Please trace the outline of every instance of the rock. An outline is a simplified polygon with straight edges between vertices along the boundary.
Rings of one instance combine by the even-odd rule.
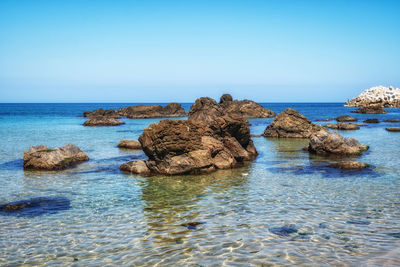
[[[104,116],[111,117],[117,119],[121,118],[121,117],[118,113],[118,112],[112,109],[105,110],[101,108],[100,108],[93,111],[85,111],[83,115],[84,117],[99,116]]]
[[[380,86],[376,86],[378,87],[373,87],[364,91],[357,97],[353,99],[346,102],[345,106],[356,107],[368,107],[372,106],[391,107],[400,107],[400,89],[394,89],[392,86],[388,87]]]
[[[340,122],[353,122],[358,120],[357,118],[347,115],[344,115],[340,116],[334,119],[337,121]]]
[[[259,104],[251,100],[232,100],[232,96],[228,94],[224,94],[226,95],[221,96],[220,102],[220,106],[224,109],[226,113],[233,114],[238,114],[243,116],[247,118],[267,118],[274,117],[275,113],[271,110],[267,109],[263,107]]]
[[[224,94],[220,97],[220,101],[219,103],[221,104],[225,102],[229,102],[233,101],[233,99],[231,95],[229,94]]]
[[[134,140],[122,140],[118,143],[118,147],[120,148],[129,149],[139,150],[141,149],[141,145],[138,141]]]
[[[118,120],[111,116],[94,116],[90,115],[89,119],[82,124],[85,126],[116,126],[121,125],[126,123],[119,120]]]
[[[53,214],[58,212],[62,210],[66,210],[70,209],[70,200],[64,197],[56,196],[50,196],[48,197],[39,197],[17,201],[4,204],[0,206],[0,215],[10,216],[25,217],[34,217],[39,216],[45,214]]]
[[[343,156],[360,155],[364,151],[368,150],[369,147],[365,145],[361,145],[358,141],[352,138],[345,138],[338,133],[335,133],[327,131],[321,131],[314,134],[310,139],[309,145],[306,149],[311,153],[322,155],[336,155]]]
[[[389,128],[384,128],[388,131],[393,132],[400,132],[400,127],[393,127]]]
[[[366,168],[370,166],[369,164],[361,163],[363,162],[351,161],[340,161],[342,162],[333,163],[328,166],[332,168],[345,169],[354,170],[358,169],[362,169]]]
[[[361,128],[356,124],[350,123],[346,123],[340,122],[336,124],[326,124],[325,127],[338,130],[357,130]]]
[[[257,156],[257,152],[251,139],[247,120],[242,116],[235,114],[228,114],[224,110],[216,101],[210,98],[199,98],[193,105],[190,111],[188,120],[163,120],[158,123],[154,123],[144,130],[139,139],[144,152],[148,156],[148,160],[141,162],[130,162],[122,165],[121,170],[138,174],[149,175],[161,174],[166,175],[189,174],[208,173],[220,169],[232,168],[240,166],[246,161],[252,160]]]
[[[288,108],[286,110],[278,114],[271,124],[267,126],[263,134],[261,134],[265,137],[284,138],[310,138],[312,134],[321,131],[327,131],[322,126],[314,124],[307,118],[294,109]]]
[[[61,147],[53,149],[48,149],[46,145],[34,146],[30,147],[28,151],[24,152],[23,165],[24,169],[56,170],[64,169],[71,165],[72,163],[86,161],[90,158],[76,146],[71,144]]]
[[[353,113],[371,114],[383,114],[387,113],[383,107],[381,106],[372,106],[368,107],[361,107],[356,110],[350,111]]]
[[[121,116],[125,116],[132,119],[141,118],[155,118],[160,117],[158,118],[167,117],[183,117],[188,115],[188,114],[179,103],[169,103],[167,106],[163,107],[160,105],[137,105],[119,109],[118,112]]]
[[[269,231],[277,235],[282,236],[288,236],[290,235],[298,232],[298,229],[293,225],[287,225],[289,226],[273,227],[269,228]]]
[[[384,120],[384,122],[388,122],[395,123],[400,122],[400,119],[386,119],[388,120]]]
[[[380,123],[379,119],[367,119],[362,122],[366,123]]]
[[[262,136],[263,135],[257,134],[251,134],[251,137],[257,138]]]

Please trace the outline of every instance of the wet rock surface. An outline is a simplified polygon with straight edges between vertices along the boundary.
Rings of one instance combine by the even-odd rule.
[[[352,138],[345,138],[339,134],[327,131],[321,131],[311,136],[309,144],[305,149],[312,153],[324,156],[334,155],[339,156],[344,156],[359,155],[366,151],[369,147],[365,145],[361,145],[356,139]]]
[[[118,147],[120,148],[136,150],[140,150],[141,149],[141,145],[139,141],[135,140],[121,140],[120,142],[119,140]]]
[[[242,166],[243,162],[253,160],[258,154],[250,137],[250,131],[248,126],[248,122],[244,117],[237,114],[232,114],[226,113],[222,107],[213,99],[204,97],[197,99],[190,111],[188,120],[163,120],[158,123],[154,123],[144,130],[142,134],[139,138],[143,150],[149,159],[141,162],[131,162],[121,165],[121,170],[144,175],[157,174],[171,175],[180,174],[189,174],[208,173],[217,170]]]
[[[384,129],[388,130],[386,131],[393,132],[400,132],[400,127],[389,127]]]
[[[125,124],[125,122],[118,120],[112,116],[95,116],[89,115],[89,119],[82,124],[85,126],[117,126]]]
[[[378,119],[367,119],[362,122],[366,123],[380,123],[380,120]]]
[[[356,110],[350,111],[353,113],[370,114],[383,114],[387,113],[385,109],[381,106],[372,106],[368,107],[361,107]]]
[[[340,169],[355,170],[368,168],[370,165],[365,163],[354,161],[340,161],[342,162],[338,162],[330,164],[329,167],[334,168]]]
[[[351,123],[347,123],[339,122],[341,123],[331,124],[327,124],[324,126],[331,129],[342,130],[358,130],[360,129],[359,125]]]
[[[310,138],[312,134],[321,131],[328,131],[321,126],[314,124],[307,118],[301,114],[296,110],[290,108],[286,108],[283,112],[279,113],[270,125],[266,127],[265,131],[262,135],[265,137],[280,138]]]
[[[59,196],[51,196],[49,197],[39,197],[23,200],[8,203],[0,205],[0,215],[6,216],[29,217],[34,217],[46,214],[52,214],[56,213],[60,211],[67,210],[71,208],[69,199]]]
[[[28,151],[24,153],[23,161],[23,165],[24,169],[51,170],[59,170],[64,169],[74,163],[85,161],[89,160],[89,157],[76,146],[71,144],[69,144],[62,147],[50,149],[45,145],[34,146],[30,147]]]

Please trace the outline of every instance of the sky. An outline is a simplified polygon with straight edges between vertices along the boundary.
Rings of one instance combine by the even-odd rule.
[[[139,1],[103,0],[56,0],[44,1],[0,0],[0,102],[193,102],[198,97],[209,96],[217,99],[223,93],[231,93],[234,98],[242,99],[246,98],[261,102],[343,102],[356,96],[369,87],[380,85],[400,87],[400,1],[353,1],[257,0],[227,1],[167,1],[143,0]]]

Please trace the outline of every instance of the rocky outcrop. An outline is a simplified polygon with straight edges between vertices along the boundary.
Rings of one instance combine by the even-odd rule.
[[[383,114],[387,113],[383,107],[381,106],[371,106],[367,107],[360,107],[357,109],[350,112],[354,113],[369,114]]]
[[[220,104],[227,113],[234,114],[238,114],[242,115],[247,118],[267,118],[274,117],[275,113],[271,110],[267,109],[263,107],[259,104],[253,101],[249,100],[233,100],[231,95],[227,94],[223,94],[220,99]]]
[[[112,116],[98,116],[90,115],[88,120],[83,123],[83,126],[116,126],[120,125],[125,124],[125,122],[118,120]]]
[[[328,131],[321,126],[314,124],[307,118],[301,114],[296,110],[288,108],[282,112],[278,114],[271,124],[267,126],[263,134],[261,134],[265,137],[280,138],[310,138],[312,134],[321,131]]]
[[[364,151],[368,150],[369,147],[365,145],[361,145],[358,141],[352,138],[345,138],[338,133],[335,133],[327,131],[321,131],[313,134],[307,147],[305,148],[311,153],[325,156],[332,155],[344,156],[359,155]]]
[[[354,161],[340,161],[342,162],[338,162],[330,164],[329,167],[334,168],[350,170],[355,170],[368,168],[370,165],[365,163]]]
[[[380,120],[378,119],[367,119],[362,122],[366,123],[380,123]]]
[[[139,150],[141,149],[141,145],[138,141],[134,140],[122,140],[118,143],[118,147],[121,148],[128,149]]]
[[[343,116],[336,117],[335,120],[339,122],[353,122],[358,120],[357,118],[347,115],[341,115]]]
[[[340,123],[332,124],[326,124],[325,127],[337,130],[358,130],[361,128],[356,124],[352,123],[348,123],[338,122]]]
[[[188,111],[187,113],[180,104],[176,103],[170,103],[164,107],[160,105],[137,105],[119,109],[118,112],[121,116],[125,116],[132,119],[141,118],[174,117],[183,117],[188,115]]]
[[[384,129],[388,130],[386,131],[393,132],[400,132],[400,127],[389,127]]]
[[[199,98],[193,105],[190,111],[188,120],[163,120],[158,123],[154,123],[144,130],[139,139],[144,152],[148,156],[148,160],[144,161],[134,161],[123,164],[120,168],[121,170],[143,175],[148,175],[161,174],[166,175],[189,174],[207,173],[220,169],[232,168],[240,166],[246,161],[253,160],[258,154],[251,139],[247,120],[241,116],[234,114],[228,114],[224,110],[216,101],[210,98]]]
[[[118,113],[118,112],[112,109],[109,109],[105,110],[101,108],[100,108],[93,111],[86,111],[83,113],[83,117],[87,117],[102,116],[111,117],[117,119],[121,118],[121,117]]]
[[[76,146],[71,144],[69,144],[59,148],[50,149],[45,145],[34,146],[30,147],[28,151],[24,153],[23,161],[23,165],[24,169],[54,170],[59,170],[64,169],[74,163],[79,162],[86,161],[90,158]]]
[[[376,86],[378,87],[373,87],[364,91],[357,97],[353,99],[346,102],[345,106],[353,107],[360,106],[367,107],[371,106],[394,107],[400,107],[400,88],[394,89],[392,86],[388,87],[380,86]]]

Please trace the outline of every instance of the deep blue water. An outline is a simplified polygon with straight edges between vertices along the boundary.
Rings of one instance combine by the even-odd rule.
[[[0,265],[10,266],[21,265],[70,266],[129,265],[165,266],[178,265],[260,265],[264,264],[301,265],[381,265],[400,265],[400,133],[387,132],[384,127],[400,127],[400,123],[387,123],[371,124],[356,131],[340,132],[347,137],[353,137],[371,148],[357,160],[371,164],[371,169],[358,172],[341,171],[325,168],[330,160],[311,156],[302,150],[308,141],[253,138],[260,155],[254,162],[240,169],[219,171],[208,175],[145,178],[119,172],[119,166],[126,161],[146,158],[142,151],[119,150],[116,146],[120,139],[137,139],[146,126],[161,119],[123,119],[127,124],[115,127],[82,127],[85,118],[79,117],[85,110],[116,108],[133,105],[128,103],[82,103],[78,104],[0,104],[0,206],[5,203],[41,197],[48,199],[66,199],[69,207],[46,213],[46,206],[36,205],[32,212],[38,211],[37,216],[0,216]],[[90,156],[90,161],[60,172],[22,171],[23,152],[33,145],[45,144],[51,147],[58,147],[69,143],[77,145]],[[343,107],[343,103],[264,103],[263,105],[278,113],[289,107],[296,109],[312,120],[331,118],[346,114],[358,117],[360,122],[367,118],[400,119],[400,109],[387,109],[388,114],[370,115],[349,113],[355,108]],[[260,134],[273,119],[250,119],[252,133]],[[191,104],[182,104],[188,110]]]

